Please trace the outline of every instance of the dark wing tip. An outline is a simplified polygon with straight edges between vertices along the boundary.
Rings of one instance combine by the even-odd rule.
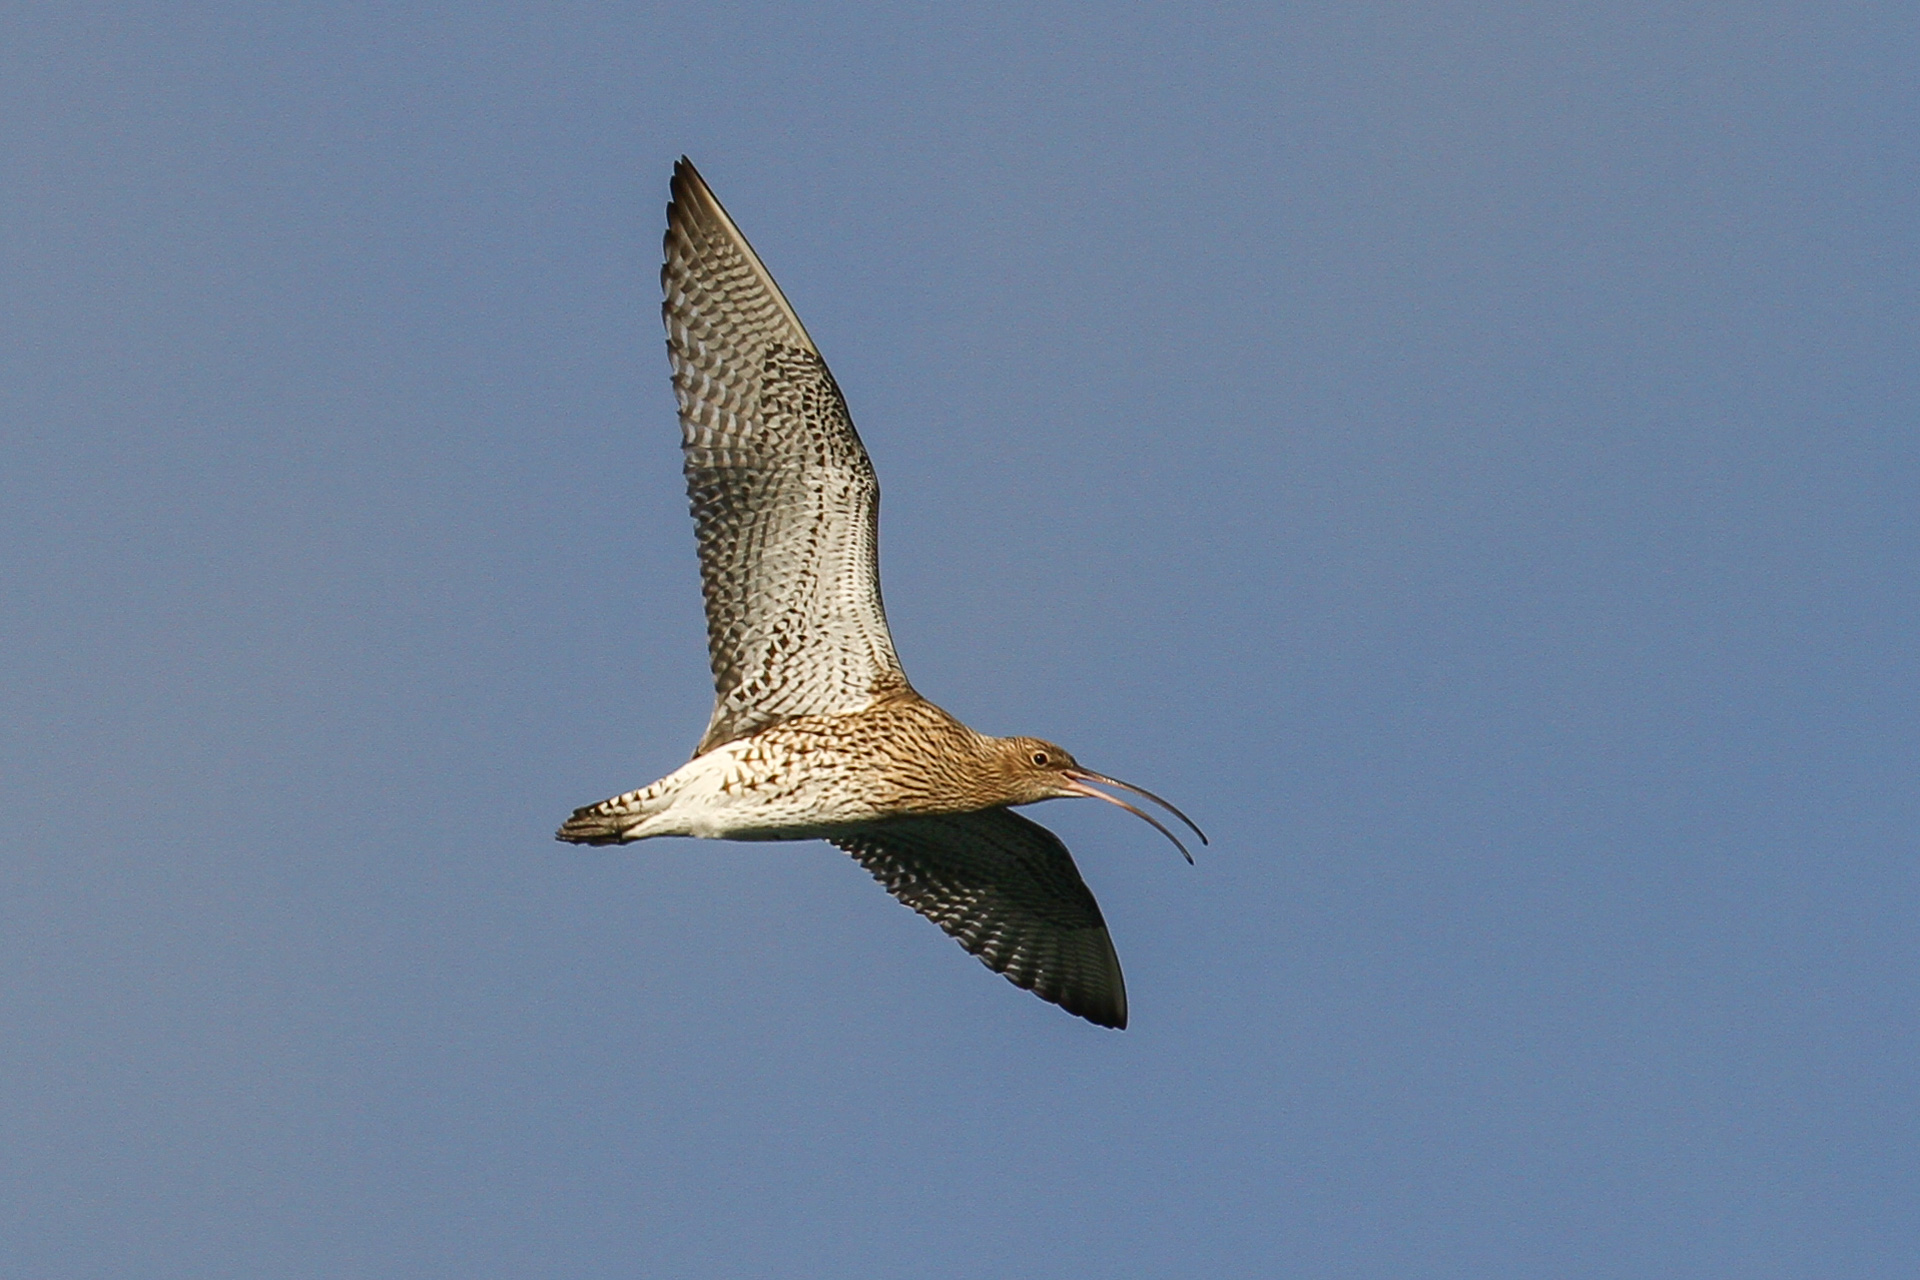
[[[663,247],[670,251],[676,230],[687,225],[695,215],[693,209],[698,193],[707,191],[706,184],[689,160],[683,155],[675,164],[670,182],[670,198],[666,208],[666,228]]]
[[[674,227],[699,220],[710,221],[721,207],[702,176],[689,159],[683,156],[675,163],[670,183],[670,199],[667,209],[669,236]]]
[[[1043,996],[1058,1004],[1064,1010],[1097,1025],[1116,1030],[1125,1030],[1128,1024],[1128,1013],[1123,990],[1112,993],[1117,998],[1095,1002],[1071,999],[1070,993],[1062,993],[1060,997]]]
[[[678,203],[686,199],[696,191],[707,189],[704,180],[690,160],[684,155],[674,163],[670,187],[673,202]]]

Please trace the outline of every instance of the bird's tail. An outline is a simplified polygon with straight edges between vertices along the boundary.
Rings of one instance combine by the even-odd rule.
[[[655,786],[623,794],[595,804],[577,809],[556,833],[556,840],[591,845],[619,844],[646,837],[638,830],[660,807],[659,787]]]

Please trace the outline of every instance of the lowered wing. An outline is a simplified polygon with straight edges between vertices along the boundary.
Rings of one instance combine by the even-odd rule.
[[[854,857],[899,900],[934,922],[989,967],[1017,985],[1101,1026],[1124,1029],[1128,1017],[1122,970],[1100,911],[1063,843],[1052,832],[1004,807],[968,813],[893,819],[831,837],[833,843]]]

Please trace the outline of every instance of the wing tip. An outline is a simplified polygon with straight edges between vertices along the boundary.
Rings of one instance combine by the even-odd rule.
[[[1078,1007],[1060,1004],[1063,1009],[1095,1025],[1118,1031],[1124,1031],[1128,1024],[1128,1012],[1123,998],[1116,1004],[1103,1004]]]
[[[1043,991],[1035,987],[1029,989],[1042,998],[1056,1004],[1065,1011],[1104,1028],[1123,1030],[1128,1026],[1128,1003],[1124,978],[1109,933],[1103,924],[1098,931],[1104,957],[1096,963],[1097,973],[1090,981],[1077,973],[1051,990]]]
[[[663,245],[667,266],[663,276],[663,286],[675,268],[677,240],[680,255],[691,260],[707,251],[699,246],[708,241],[729,242],[746,258],[770,301],[778,308],[801,345],[817,354],[817,349],[796,312],[757,253],[687,155],[682,155],[673,168]]]
[[[676,230],[683,229],[705,210],[695,208],[714,202],[710,189],[689,158],[683,155],[674,164],[670,184],[670,198],[666,208],[667,221],[666,244],[670,248]]]
[[[1004,959],[983,951],[973,951],[964,938],[956,937],[985,967],[1015,986],[1069,1014],[1106,1029],[1125,1030],[1128,1024],[1128,1005],[1124,980],[1109,935],[1103,925],[1098,931],[1105,957],[1090,975],[1082,965],[1064,964],[1059,967],[1031,967],[1021,964],[1007,964]]]
[[[669,206],[670,215],[675,205],[688,203],[703,195],[710,199],[711,191],[701,174],[687,156],[683,155],[674,163],[670,184],[671,199]]]

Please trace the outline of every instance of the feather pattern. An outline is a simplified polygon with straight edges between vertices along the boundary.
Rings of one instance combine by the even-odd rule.
[[[775,281],[689,161],[675,165],[662,274],[664,319],[683,436],[685,475],[698,538],[716,702],[696,755],[795,716],[850,713],[911,692],[893,647],[880,594],[877,547],[879,491],[874,471],[831,373]]]
[[[992,970],[1066,1010],[1102,1026],[1125,1028],[1128,1010],[1121,969],[1101,912],[1063,843],[1053,833],[1003,806],[971,812],[897,818],[829,836],[831,842],[858,860],[896,898],[934,922]]]

